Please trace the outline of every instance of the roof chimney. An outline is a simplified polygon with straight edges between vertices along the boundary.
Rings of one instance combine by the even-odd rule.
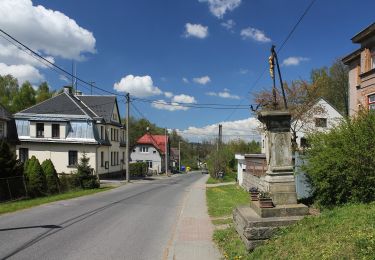
[[[70,86],[64,86],[63,88],[63,92],[67,94],[71,94],[72,92],[72,87]]]
[[[82,96],[82,91],[76,91],[76,96]]]

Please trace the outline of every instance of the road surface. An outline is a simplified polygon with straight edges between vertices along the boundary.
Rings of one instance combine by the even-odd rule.
[[[169,259],[168,252],[177,224],[177,220],[183,205],[184,200],[189,188],[204,177],[199,171],[187,174],[180,175],[165,179],[159,180],[135,182],[109,191],[90,196],[52,203],[10,214],[0,215],[0,259],[155,259]]]

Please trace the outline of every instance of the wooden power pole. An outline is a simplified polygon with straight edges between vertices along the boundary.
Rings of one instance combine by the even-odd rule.
[[[126,167],[126,178],[127,182],[130,182],[129,162],[129,148],[130,150],[129,141],[129,128],[130,110],[130,97],[128,92],[126,95],[126,141],[126,149],[125,153]]]

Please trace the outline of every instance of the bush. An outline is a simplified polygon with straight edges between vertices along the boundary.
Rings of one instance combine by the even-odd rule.
[[[5,178],[5,177],[22,176],[22,163],[19,162],[16,158],[16,154],[12,151],[11,151],[9,146],[8,143],[3,140],[0,140],[0,169],[1,169],[0,173],[0,177]]]
[[[100,188],[100,183],[97,177],[98,176],[93,175],[92,173],[92,169],[90,168],[89,161],[90,160],[86,155],[84,152],[77,167],[77,176],[78,176],[81,188],[86,189]]]
[[[369,202],[375,200],[375,148],[374,144],[375,136],[375,113],[361,111],[357,117],[341,123],[341,125],[328,133],[319,133],[308,136],[311,147],[306,152],[306,158],[308,162],[303,168],[307,173],[314,190],[314,196],[316,200],[321,206],[328,207],[351,202]]]
[[[76,189],[81,187],[80,181],[77,174],[61,174],[59,179],[60,181],[60,189],[63,191],[67,191]]]
[[[43,162],[41,166],[43,170],[44,174],[46,178],[47,190],[48,194],[54,194],[59,192],[60,190],[60,182],[57,173],[53,164],[51,160],[49,159],[44,161]]]
[[[137,163],[133,163],[129,164],[129,171],[131,176],[134,177],[134,176],[138,177],[142,177],[146,175],[148,171],[148,166],[146,162],[135,162]]]
[[[44,175],[43,170],[40,164],[38,158],[37,160],[35,156],[32,156],[32,157],[28,163],[27,162],[26,177],[27,188],[29,195],[29,196],[34,197],[42,196],[46,195],[47,190],[46,179]]]

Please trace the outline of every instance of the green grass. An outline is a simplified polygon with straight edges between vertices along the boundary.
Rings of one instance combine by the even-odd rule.
[[[348,205],[325,211],[319,216],[310,216],[305,218],[297,224],[283,229],[275,236],[264,245],[255,249],[253,253],[247,253],[238,235],[233,227],[223,230],[216,230],[214,234],[214,239],[228,260],[229,259],[245,259],[374,259],[375,253],[375,203],[370,204]]]
[[[208,212],[211,217],[218,217],[227,216],[231,215],[233,210],[237,205],[242,204],[250,204],[250,199],[249,194],[237,185],[225,185],[227,186],[209,187],[206,189]]]
[[[206,183],[209,184],[213,184],[229,182],[235,182],[236,180],[236,173],[232,172],[232,173],[225,174],[223,178],[224,179],[217,179],[213,178],[210,176]]]
[[[65,193],[44,197],[31,199],[27,199],[16,201],[10,202],[0,203],[0,214],[2,214],[16,211],[48,203],[56,201],[70,199],[96,193],[109,190],[113,188],[114,187],[104,187],[102,188],[94,189],[80,190],[70,191]]]
[[[229,224],[233,223],[232,217],[228,217],[230,218],[220,219],[216,219],[212,220],[212,223],[215,225],[220,225]]]

